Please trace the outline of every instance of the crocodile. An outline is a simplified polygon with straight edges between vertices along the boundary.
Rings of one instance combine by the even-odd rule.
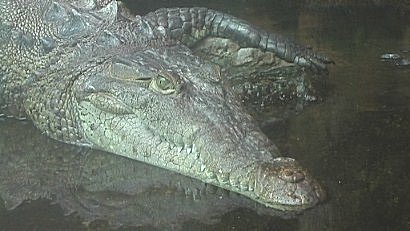
[[[268,207],[281,210],[302,210],[313,206],[325,199],[325,192],[316,179],[293,158],[282,156],[279,150],[263,133],[244,106],[238,93],[229,76],[236,69],[234,64],[227,70],[206,52],[202,57],[193,51],[193,47],[203,42],[212,43],[213,39],[228,39],[239,46],[235,54],[245,60],[253,60],[256,53],[269,54],[272,73],[282,82],[293,78],[302,72],[325,73],[331,60],[314,52],[310,49],[255,27],[245,21],[224,13],[205,8],[165,8],[143,15],[132,15],[122,3],[112,0],[0,0],[0,114],[21,119],[29,118],[41,132],[49,137],[67,143],[102,150],[170,170],[243,195]],[[251,62],[242,62],[251,69],[262,60]],[[222,53],[216,52],[219,60],[230,60]]]
[[[28,122],[23,122],[6,119],[0,126],[0,146],[0,198],[4,200],[6,210],[23,209],[25,205],[24,201],[32,201],[43,199],[59,206],[64,214],[80,219],[85,224],[105,222],[112,228],[141,226],[146,227],[153,226],[159,230],[184,230],[181,225],[192,220],[198,221],[202,224],[214,224],[219,222],[223,215],[238,209],[248,209],[267,216],[275,218],[279,217],[287,219],[293,217],[292,213],[273,210],[262,205],[256,204],[250,199],[240,195],[180,174],[137,161],[131,161],[127,158],[98,150],[69,145],[50,139],[43,135]],[[7,224],[1,223],[3,229],[7,229]]]

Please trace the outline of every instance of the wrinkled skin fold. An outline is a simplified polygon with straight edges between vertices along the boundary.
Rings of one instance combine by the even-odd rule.
[[[324,199],[324,191],[315,179],[293,159],[281,156],[278,150],[259,129],[253,119],[243,107],[241,101],[222,65],[211,62],[213,58],[199,57],[188,48],[208,37],[231,39],[241,47],[254,49],[274,55],[275,74],[283,68],[324,73],[330,60],[314,53],[308,49],[253,27],[246,22],[225,14],[203,8],[184,8],[162,9],[144,16],[131,16],[115,1],[95,1],[85,0],[71,1],[23,0],[17,1],[1,0],[0,50],[2,59],[0,96],[1,114],[19,117],[28,117],[44,133],[53,138],[67,143],[88,146],[171,170],[244,195],[269,207],[284,210],[300,210],[311,207]],[[24,17],[17,12],[25,12]]]

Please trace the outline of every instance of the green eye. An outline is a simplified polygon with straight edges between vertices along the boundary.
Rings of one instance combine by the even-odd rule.
[[[158,76],[152,79],[150,86],[155,90],[163,94],[171,94],[175,92],[175,84],[167,77],[163,75],[158,75]]]
[[[158,88],[160,88],[162,90],[168,90],[174,87],[173,86],[173,85],[170,80],[169,80],[163,76],[159,76],[156,81],[157,83]]]

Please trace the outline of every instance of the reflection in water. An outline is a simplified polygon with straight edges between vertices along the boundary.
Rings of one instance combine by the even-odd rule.
[[[139,189],[123,187],[127,185],[147,185],[138,178],[130,178],[131,173],[120,169],[119,176],[125,177],[120,182],[121,190],[117,197],[104,194],[91,178],[56,178],[49,182],[41,178],[36,181],[23,182],[11,189],[35,198],[43,192],[19,190],[30,184],[34,191],[38,185],[48,185],[49,189],[64,182],[72,184],[81,180],[83,186],[76,189],[78,194],[58,188],[78,204],[61,200],[62,195],[52,197],[67,209],[100,211],[106,216],[97,218],[111,220],[104,209],[125,208],[127,212],[117,216],[124,219],[137,209],[125,206],[124,200],[142,208],[154,217],[151,206],[155,205],[173,221],[182,217],[188,222],[180,222],[182,229],[223,230],[231,229],[242,230],[410,230],[409,162],[410,118],[410,70],[406,67],[399,67],[380,61],[380,56],[387,53],[408,50],[410,46],[410,33],[408,11],[397,13],[396,8],[348,7],[322,8],[318,10],[303,7],[294,1],[241,1],[234,4],[230,1],[210,1],[206,4],[200,3],[245,18],[266,29],[286,34],[313,46],[334,59],[337,64],[330,69],[328,86],[333,90],[324,102],[310,107],[282,124],[264,124],[264,129],[283,151],[294,157],[317,176],[326,186],[330,197],[327,203],[309,210],[295,218],[285,219],[268,215],[261,215],[241,197],[230,196],[220,201],[217,195],[225,195],[222,190],[207,194],[212,198],[193,203],[192,195],[186,201],[185,190],[179,191],[174,184],[171,188],[166,178],[160,178],[173,173],[157,173],[152,168],[143,174],[154,174],[161,188],[167,187],[169,194],[153,190],[141,192],[152,204],[139,205],[142,200],[128,196],[130,190]],[[49,206],[47,202],[41,201],[20,207],[11,212],[0,210],[0,227],[41,227],[38,229],[86,229],[75,216],[64,217],[57,206]],[[115,189],[117,180],[104,178],[101,170],[110,169],[112,163],[102,163],[100,158],[116,159],[124,166],[134,165],[127,161],[91,153],[75,155],[69,149],[79,152],[77,147],[63,148],[51,141],[38,135],[33,135],[33,139],[44,139],[40,142],[31,144],[34,151],[39,151],[42,146],[55,147],[54,152],[66,151],[68,157],[59,156],[68,169],[79,167],[75,163],[83,162],[95,172],[88,172],[89,176],[99,176],[98,181],[106,181],[105,189]],[[143,12],[166,5],[198,5],[198,1],[183,1],[179,4],[169,1],[133,1],[137,4],[133,8]],[[3,133],[0,137],[4,146],[0,149],[4,158],[4,150],[19,150],[21,137],[14,139]],[[0,164],[11,163],[18,159],[17,153],[10,151]],[[203,185],[188,180],[187,186],[203,189]],[[167,221],[148,218],[148,226]],[[17,126],[3,122],[1,131]],[[175,211],[182,208],[188,209],[178,217]],[[62,171],[42,174],[61,176]],[[15,176],[24,176],[24,171],[14,171]],[[19,125],[21,129],[29,130],[30,125]],[[102,202],[104,206],[99,208],[92,202]],[[34,160],[21,164],[34,163],[39,160]],[[17,201],[8,198],[12,204]],[[98,225],[104,227],[104,221]],[[90,191],[99,192],[94,195]]]
[[[60,206],[66,215],[74,213],[87,223],[97,220],[102,220],[109,223],[110,227],[125,226],[141,226],[161,228],[170,227],[179,229],[185,221],[196,220],[202,224],[213,224],[219,221],[219,217],[228,212],[240,208],[247,208],[269,216],[291,217],[293,214],[280,212],[267,208],[239,195],[169,171],[111,154],[64,144],[51,140],[41,134],[31,124],[7,120],[0,123],[0,136],[4,138],[0,140],[0,195],[7,209],[14,209],[26,200],[48,199]]]

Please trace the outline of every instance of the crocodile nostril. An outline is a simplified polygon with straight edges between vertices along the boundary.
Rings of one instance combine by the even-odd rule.
[[[284,180],[288,182],[295,183],[299,182],[305,179],[305,175],[302,171],[298,170],[290,169],[283,169],[280,173],[279,177]]]

